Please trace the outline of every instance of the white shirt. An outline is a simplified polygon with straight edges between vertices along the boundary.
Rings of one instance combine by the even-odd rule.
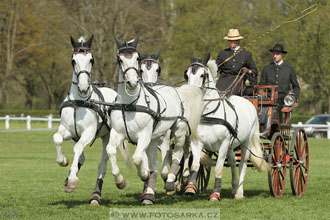
[[[230,49],[235,53],[240,49],[240,46],[237,47],[233,49],[234,48]]]
[[[280,65],[284,62],[283,61],[282,59],[281,61],[277,63],[277,62],[274,61],[275,65]]]

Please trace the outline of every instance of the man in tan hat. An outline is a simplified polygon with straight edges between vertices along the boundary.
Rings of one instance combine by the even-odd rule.
[[[252,53],[240,48],[240,40],[244,38],[239,33],[238,29],[229,29],[227,36],[223,38],[228,41],[230,47],[219,52],[216,62],[218,66],[218,70],[220,73],[220,77],[217,82],[216,86],[220,91],[224,91],[232,88],[235,84],[235,78],[240,78],[236,76],[241,72],[246,72],[245,79],[248,79],[250,85],[256,85],[257,81],[258,71],[254,62],[252,58]],[[231,94],[236,95],[250,95],[253,91],[250,89],[245,89],[245,84],[242,82],[232,90]]]

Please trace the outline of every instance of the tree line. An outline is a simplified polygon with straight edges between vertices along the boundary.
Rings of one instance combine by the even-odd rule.
[[[218,51],[228,47],[227,43],[223,38],[227,33],[229,28],[237,28],[244,37],[240,44],[243,47],[272,28],[291,17],[299,16],[299,12],[314,4],[318,4],[317,11],[295,22],[286,24],[260,39],[247,48],[252,54],[259,71],[259,76],[264,65],[272,62],[272,54],[267,50],[277,43],[283,44],[288,52],[284,60],[295,67],[301,88],[300,105],[296,112],[308,114],[330,112],[330,67],[329,56],[330,20],[328,0],[234,0],[230,1],[220,0],[178,0],[74,0],[2,0],[0,4],[0,109],[57,109],[70,88],[72,72],[71,60],[72,48],[70,42],[70,35],[77,39],[81,36],[89,37],[94,34],[92,50],[95,60],[92,77],[93,81],[108,82],[117,81],[118,73],[116,62],[116,45],[113,36],[121,40],[130,40],[140,35],[138,47],[141,51],[154,53],[161,49],[160,63],[162,68],[162,79],[182,81],[184,71],[190,63],[190,56],[193,51],[196,57],[203,57],[209,51],[215,60]]]

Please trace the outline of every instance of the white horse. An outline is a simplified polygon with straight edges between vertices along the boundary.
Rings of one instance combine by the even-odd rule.
[[[235,198],[239,199],[243,198],[243,184],[247,166],[247,161],[249,157],[254,166],[260,171],[269,171],[270,165],[263,158],[263,153],[261,149],[259,135],[259,124],[257,115],[254,105],[243,97],[235,96],[226,97],[222,98],[216,88],[214,80],[217,68],[214,60],[208,62],[211,54],[208,54],[203,61],[192,56],[191,64],[185,75],[189,84],[204,88],[205,92],[204,100],[205,100],[201,123],[198,128],[199,141],[192,141],[191,148],[193,156],[193,160],[189,182],[185,192],[193,195],[196,191],[196,177],[200,164],[200,155],[203,148],[211,152],[218,152],[218,157],[215,169],[215,183],[213,193],[210,195],[209,200],[220,200],[221,182],[225,158],[228,152],[230,164],[235,164],[235,157],[232,150],[234,148],[240,146],[242,151],[241,158],[241,162],[239,166],[239,183],[236,178],[236,169],[232,169],[232,181],[233,187],[232,191]]]
[[[158,82],[159,77],[161,73],[161,68],[159,64],[160,49],[157,53],[153,54],[149,53],[147,54],[141,53],[141,76],[143,83],[147,86],[156,86]],[[159,147],[159,148],[161,152],[162,161],[161,170],[161,175],[162,179],[166,182],[169,171],[167,164],[171,165],[171,161],[172,159],[171,155],[172,153],[170,143],[171,130],[168,130],[168,131]],[[154,89],[157,89],[162,87],[154,87]]]
[[[92,85],[91,80],[92,68],[94,60],[91,50],[93,35],[86,43],[82,36],[77,43],[71,36],[71,43],[73,47],[72,63],[73,69],[72,82],[70,90],[61,107],[61,122],[57,132],[54,134],[53,139],[56,146],[57,153],[56,158],[57,163],[61,166],[67,166],[69,162],[66,156],[63,155],[61,147],[64,140],[73,139],[74,158],[66,182],[65,192],[73,192],[78,185],[78,179],[77,174],[81,165],[83,164],[84,160],[83,150],[88,144],[92,144],[96,137],[101,137],[103,144],[102,160],[99,165],[98,174],[97,187],[102,187],[103,178],[106,171],[108,157],[106,153],[106,149],[109,139],[110,120],[105,113],[106,109],[92,104],[88,105],[86,101],[91,100],[113,102],[118,93],[109,88],[101,88],[99,89]]]
[[[155,200],[156,180],[158,164],[157,153],[157,146],[169,129],[171,129],[176,139],[176,145],[178,148],[174,149],[173,157],[176,157],[176,149],[180,152],[184,143],[186,134],[191,130],[191,139],[197,138],[196,131],[200,118],[202,103],[202,93],[200,89],[194,86],[184,86],[177,89],[165,86],[156,90],[151,90],[144,86],[140,79],[140,57],[136,50],[138,38],[133,41],[123,43],[116,39],[118,49],[117,58],[120,70],[119,75],[119,81],[124,83],[118,85],[118,97],[115,103],[121,108],[111,111],[111,121],[112,129],[109,143],[107,147],[107,152],[110,158],[112,169],[116,184],[120,184],[124,179],[120,172],[116,158],[116,149],[126,138],[137,145],[137,146],[132,158],[133,162],[136,166],[138,175],[142,181],[148,181],[147,187],[140,198],[143,204],[153,204]]]

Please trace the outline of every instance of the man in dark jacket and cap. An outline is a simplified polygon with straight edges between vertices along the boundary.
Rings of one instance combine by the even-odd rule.
[[[244,38],[244,37],[240,35],[238,29],[229,29],[227,36],[223,38],[228,41],[230,47],[219,52],[216,62],[218,66],[218,70],[220,73],[220,77],[215,86],[221,91],[225,91],[235,84],[234,80],[239,77],[237,75],[241,72],[246,72],[246,77],[249,85],[257,85],[257,79],[258,71],[254,62],[252,58],[252,53],[240,48],[240,40]],[[243,91],[240,91],[246,87],[245,86],[242,81],[230,94],[237,95],[241,95]],[[244,96],[245,95],[250,95],[252,91],[244,91]]]
[[[283,45],[279,44],[275,44],[275,46],[271,49],[268,50],[273,53],[273,62],[265,66],[264,65],[259,85],[278,85],[278,95],[279,111],[281,110],[284,104],[284,98],[288,93],[293,90],[293,94],[297,100],[299,96],[300,91],[300,87],[298,82],[294,68],[285,62],[283,60],[284,55],[288,52],[284,50]],[[263,95],[263,91],[259,89],[259,94]],[[280,114],[280,121],[282,121],[282,114]],[[292,86],[292,90],[291,90],[290,86]]]

